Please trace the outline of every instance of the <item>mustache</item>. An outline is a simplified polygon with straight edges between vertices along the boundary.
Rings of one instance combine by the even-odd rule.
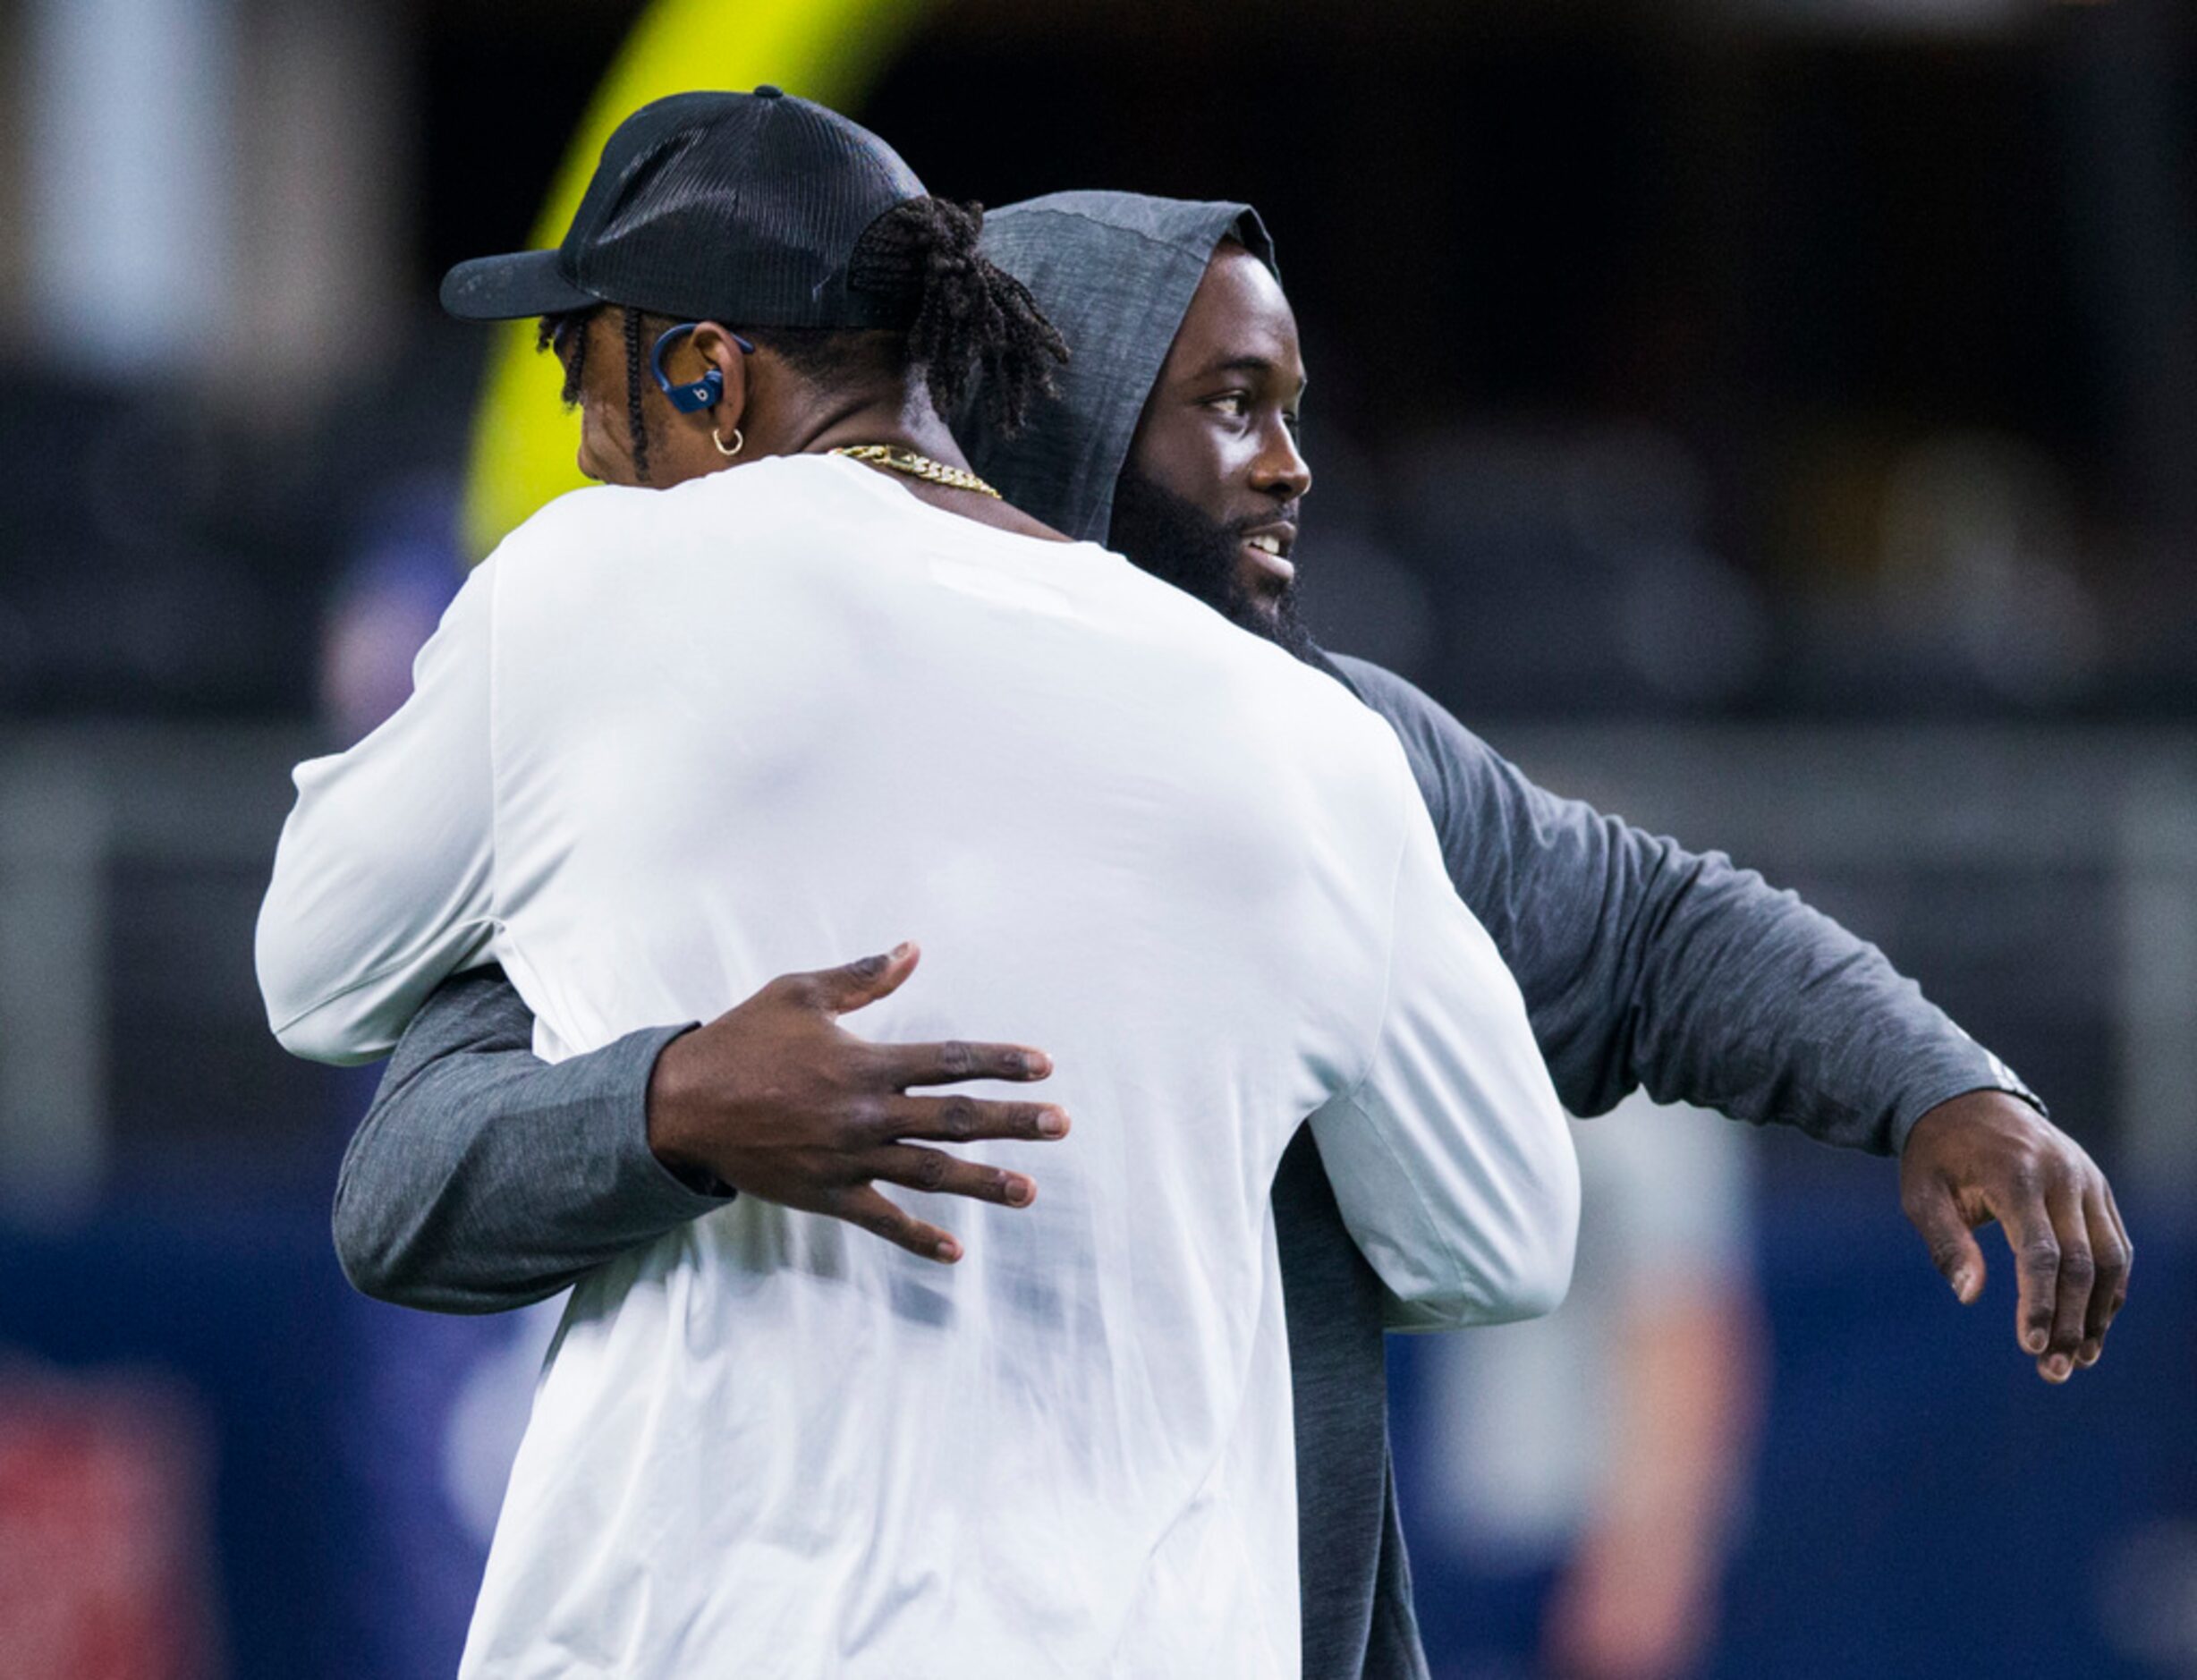
[[[1288,504],[1269,507],[1227,521],[1219,528],[1229,535],[1239,539],[1253,531],[1283,521],[1302,529],[1302,518],[1300,501],[1293,501]]]

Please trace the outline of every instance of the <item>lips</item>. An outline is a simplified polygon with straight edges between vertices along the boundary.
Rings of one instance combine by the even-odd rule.
[[[1256,574],[1284,585],[1294,578],[1294,565],[1290,556],[1296,536],[1296,525],[1286,522],[1277,522],[1250,529],[1243,534],[1242,549]]]

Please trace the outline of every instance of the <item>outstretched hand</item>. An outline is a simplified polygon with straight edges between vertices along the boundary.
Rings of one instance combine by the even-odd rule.
[[[2015,1254],[2018,1280],[2016,1339],[2048,1382],[2065,1382],[2075,1368],[2097,1363],[2108,1329],[2125,1298],[2133,1250],[2108,1183],[2083,1150],[2028,1105],[2002,1092],[1981,1090],[1947,1101],[1925,1113],[1911,1130],[1900,1164],[1902,1208],[1927,1243],[1932,1260],[1964,1305],[1975,1300],[1983,1288],[1987,1268],[1972,1231],[1996,1218]]]
[[[836,1025],[838,1017],[892,994],[915,969],[920,951],[905,943],[886,955],[867,957],[835,969],[780,977],[725,1015],[672,1041],[658,1056],[648,1092],[648,1137],[656,1156],[676,1173],[713,1177],[743,1194],[848,1220],[924,1258],[951,1263],[963,1252],[953,1235],[907,1213],[876,1188],[883,1183],[1019,1207],[1034,1200],[1036,1184],[1023,1175],[970,1162],[924,1143],[999,1139],[1054,1140],[1066,1134],[1069,1116],[1054,1104],[908,1095],[909,1089],[978,1080],[1036,1081],[1053,1072],[1047,1054],[1028,1047],[956,1041],[923,1044],[871,1044]]]

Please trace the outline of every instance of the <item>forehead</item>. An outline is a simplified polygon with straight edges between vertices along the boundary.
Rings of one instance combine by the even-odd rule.
[[[1260,361],[1272,364],[1285,378],[1301,383],[1304,376],[1294,315],[1277,280],[1267,267],[1243,247],[1226,242],[1214,255],[1185,314],[1163,369],[1163,378],[1193,378],[1232,362]]]

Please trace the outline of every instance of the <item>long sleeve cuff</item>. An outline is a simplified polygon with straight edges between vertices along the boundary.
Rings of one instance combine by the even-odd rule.
[[[1890,1152],[1896,1157],[1903,1152],[1909,1136],[1921,1116],[1943,1103],[1979,1090],[1999,1090],[2023,1101],[2049,1118],[2047,1106],[2000,1058],[1972,1041],[1947,1051],[1941,1063],[1906,1086],[1894,1109],[1889,1134]]]
[[[647,1097],[656,1061],[669,1044],[700,1023],[691,1022],[642,1030],[615,1041],[590,1060],[593,1099],[606,1104],[605,1120],[615,1111],[617,1123],[605,1133],[615,1139],[619,1155],[614,1180],[632,1195],[635,1220],[683,1222],[730,1201],[737,1192],[714,1178],[698,1183],[666,1166],[648,1144]]]
[[[371,1296],[430,1311],[482,1313],[523,1305],[568,1286],[593,1267],[725,1205],[728,1194],[683,1183],[648,1147],[647,1094],[657,1058],[686,1024],[635,1031],[596,1051],[550,1066],[522,1048],[531,1024],[514,992],[499,978],[461,983],[438,997],[415,1023],[346,1157],[334,1209],[336,1251],[352,1282]]]

